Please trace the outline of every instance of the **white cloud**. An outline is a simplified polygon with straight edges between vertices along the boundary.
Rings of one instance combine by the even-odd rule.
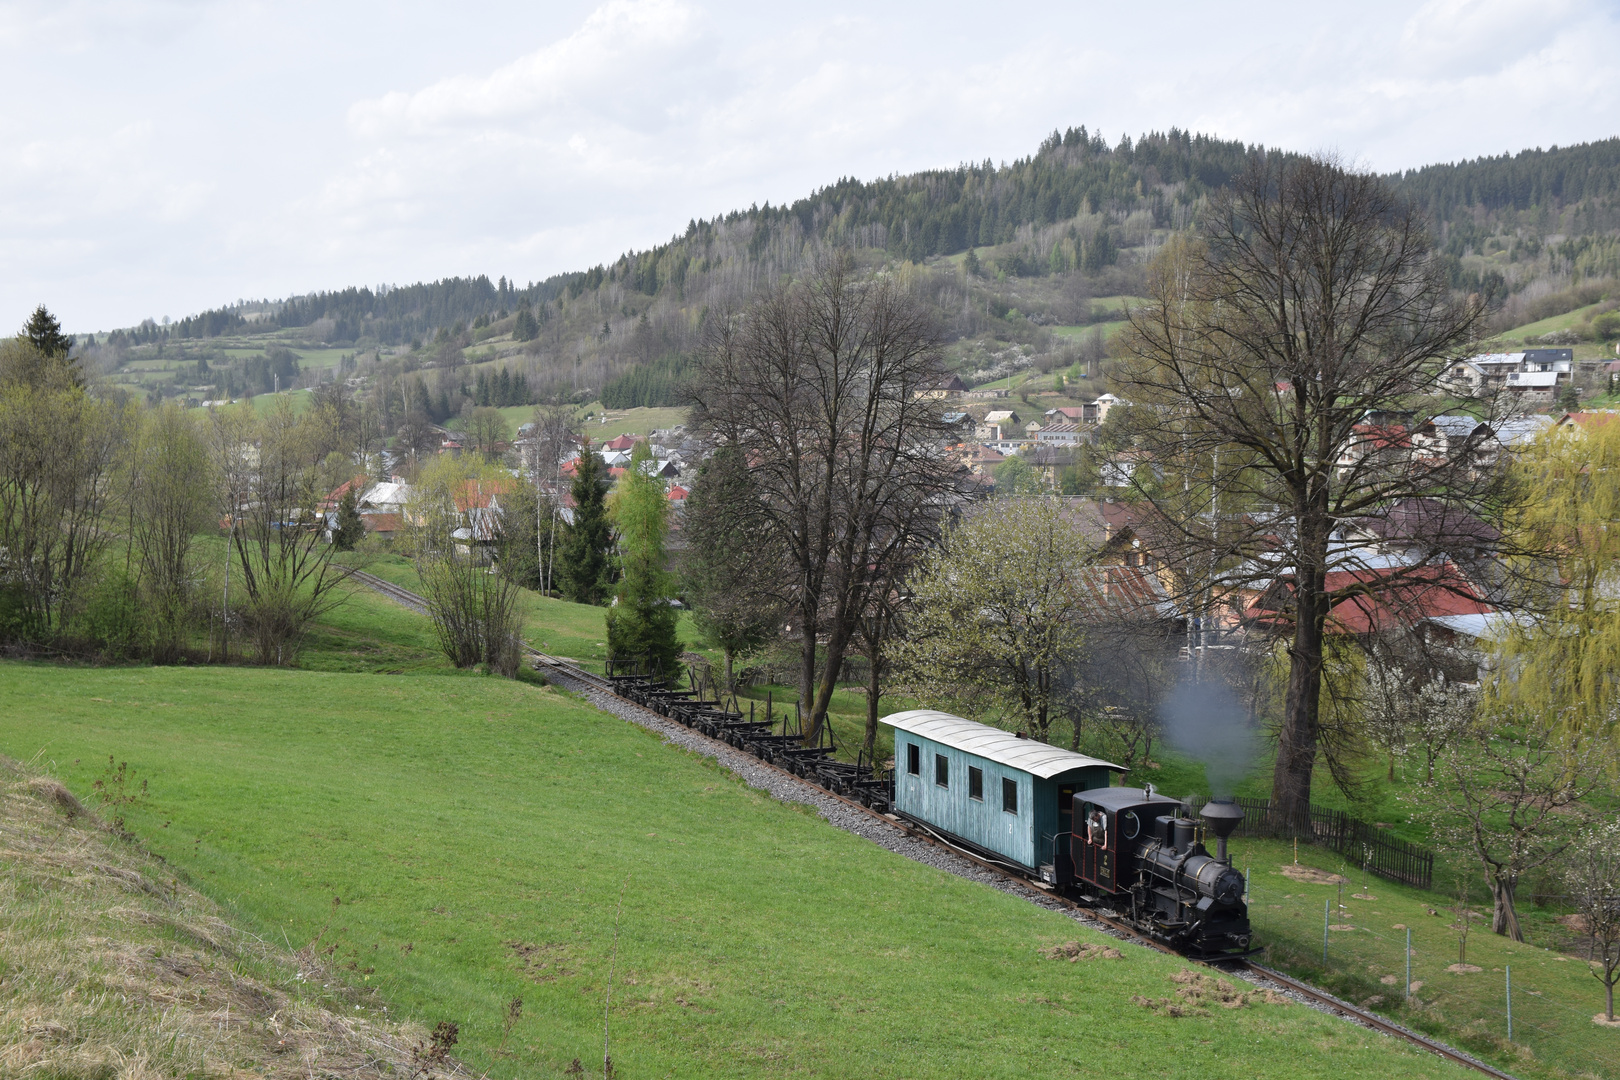
[[[72,327],[125,324],[147,314],[180,314],[237,297],[477,271],[534,279],[667,238],[690,218],[798,196],[834,180],[1027,154],[1050,129],[1084,123],[1111,139],[1171,125],[1290,148],[1331,149],[1380,169],[1613,135],[1620,112],[1620,83],[1605,73],[1620,44],[1614,8],[1600,0],[1430,0],[1419,8],[1392,0],[1365,0],[1351,20],[1342,7],[1256,0],[1243,10],[1174,0],[1150,20],[1117,5],[1022,5],[990,10],[958,0],[769,8],[733,0],[491,0],[477,8],[289,0],[277,5],[221,0],[0,1],[0,82],[13,106],[0,115],[0,239],[12,257],[0,273],[0,314],[55,296]]]

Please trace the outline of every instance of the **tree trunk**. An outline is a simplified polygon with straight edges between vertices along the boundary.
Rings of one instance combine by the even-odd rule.
[[[798,696],[801,712],[812,699],[815,692],[816,680],[817,630],[814,601],[807,598],[800,603],[799,619],[801,635],[801,663],[798,684]]]
[[[1611,1022],[1615,1021],[1614,1010],[1614,987],[1615,983],[1612,981],[1606,981],[1606,1019]]]
[[[869,668],[867,684],[867,712],[863,748],[868,762],[874,762],[879,709],[880,670],[878,649],[872,648],[868,654]]]
[[[734,696],[734,680],[733,673],[734,651],[729,647],[724,650],[724,674],[726,691]]]
[[[1515,906],[1516,881],[1504,875],[1492,875],[1490,881],[1493,903],[1492,929],[1494,933],[1506,936],[1516,942],[1524,941]]]
[[[1280,729],[1276,761],[1274,768],[1272,801],[1292,832],[1308,830],[1312,774],[1318,748],[1320,696],[1323,659],[1323,625],[1325,612],[1320,610],[1318,588],[1311,582],[1302,584],[1298,591],[1294,639],[1290,651],[1290,669],[1283,722]]]
[[[825,663],[823,675],[816,689],[809,725],[805,730],[804,737],[805,746],[817,745],[830,707],[830,699],[836,687],[836,682],[849,641],[849,631],[845,627],[835,624],[829,639],[829,645],[824,658]]]

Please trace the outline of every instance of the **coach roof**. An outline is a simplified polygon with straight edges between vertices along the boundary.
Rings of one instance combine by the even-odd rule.
[[[1128,771],[1122,766],[1036,741],[1018,737],[1004,730],[935,710],[912,710],[884,716],[882,722],[895,728],[1044,779],[1077,769],[1100,766],[1123,773]]]

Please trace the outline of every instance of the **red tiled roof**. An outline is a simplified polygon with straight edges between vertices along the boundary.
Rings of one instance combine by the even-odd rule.
[[[1585,411],[1565,414],[1558,422],[1559,426],[1572,424],[1585,428],[1592,428],[1601,427],[1620,417],[1620,413],[1604,411]]]
[[[689,495],[689,491],[683,487],[676,485],[669,490],[668,497],[669,501],[684,501]]]
[[[321,501],[320,508],[324,510],[336,509],[349,491],[353,490],[357,497],[370,483],[370,478],[364,474],[359,474],[335,489]]]
[[[1327,573],[1324,586],[1329,595],[1341,597],[1332,603],[1328,619],[1328,632],[1359,635],[1412,626],[1426,619],[1453,615],[1490,613],[1495,609],[1479,597],[1469,582],[1450,562],[1435,566],[1347,570]],[[1249,605],[1244,617],[1266,623],[1281,623],[1287,620],[1258,597]]]
[[[625,434],[617,437],[605,444],[604,449],[614,451],[623,451],[632,449],[639,440],[631,434]]]
[[[402,524],[402,515],[390,513],[388,514],[372,514],[362,515],[361,519],[368,533],[392,533],[398,531]]]
[[[515,483],[515,478],[498,478],[481,482],[470,480],[465,482],[455,496],[456,510],[464,512],[474,508],[481,509],[488,508],[492,500],[509,492]]]
[[[1360,437],[1355,446],[1360,447],[1370,446],[1376,449],[1383,449],[1393,447],[1405,449],[1411,446],[1410,437],[1404,426],[1397,425],[1386,427],[1374,425],[1355,425],[1352,430]]]

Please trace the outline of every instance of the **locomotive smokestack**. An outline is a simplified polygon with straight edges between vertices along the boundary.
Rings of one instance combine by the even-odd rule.
[[[1218,839],[1217,859],[1221,862],[1230,865],[1227,853],[1227,838],[1244,819],[1243,810],[1232,799],[1217,799],[1205,804],[1201,812],[1201,816]]]

